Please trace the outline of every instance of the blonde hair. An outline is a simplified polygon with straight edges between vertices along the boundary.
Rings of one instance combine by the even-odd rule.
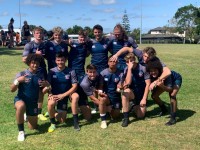
[[[127,61],[131,59],[135,60],[135,55],[133,53],[129,53],[123,58]]]
[[[63,29],[60,27],[54,27],[52,30],[53,33],[62,34],[63,34]]]

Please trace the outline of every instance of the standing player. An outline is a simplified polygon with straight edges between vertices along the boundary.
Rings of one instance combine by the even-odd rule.
[[[52,90],[47,92],[49,92],[48,105],[48,109],[51,125],[48,130],[48,132],[53,132],[56,128],[56,117],[59,122],[64,122],[66,121],[67,109],[68,100],[70,95],[76,91],[78,84],[77,78],[74,70],[70,70],[72,69],[66,67],[65,64],[67,59],[66,55],[62,52],[58,52],[56,55],[56,59],[55,61],[57,65],[58,66],[53,68],[49,71],[48,76],[48,81],[51,85]],[[74,129],[78,131],[80,130],[80,128],[78,122],[78,97],[74,97],[72,94],[71,99],[71,105],[74,122]],[[55,106],[57,106],[57,112],[59,113],[56,113]]]
[[[103,70],[107,68],[108,66],[107,61],[108,63],[108,47],[109,39],[108,39],[104,37],[103,36],[103,28],[102,26],[97,24],[93,28],[93,33],[95,37],[95,39],[90,41],[92,42],[92,46],[90,50],[91,58],[91,64],[95,65],[97,68],[97,72],[99,73]]]
[[[44,54],[45,48],[45,44],[42,39],[43,39],[43,30],[39,27],[35,27],[33,31],[34,39],[34,40],[30,42],[25,45],[24,50],[22,56],[22,61],[25,62],[26,62],[26,59],[29,54],[37,54],[41,56],[45,55]],[[42,109],[44,97],[44,95],[40,89],[40,94],[38,102],[38,117],[39,119],[44,121],[48,119],[42,114]],[[46,65],[44,60],[42,63],[41,61],[40,67],[38,69],[38,73],[41,72],[45,73],[44,74],[44,79],[42,80],[46,80],[47,76]]]
[[[24,24],[22,28],[22,31],[23,37],[26,41],[27,39],[27,42],[30,42],[31,41],[30,32],[30,28],[26,20],[25,19]]]
[[[107,108],[107,110],[110,114],[110,116],[114,119],[118,118],[120,115],[121,105],[122,107],[121,93],[118,91],[117,93],[117,89],[120,88],[121,90],[122,80],[122,75],[123,73],[117,69],[117,61],[112,61],[110,58],[112,57],[110,56],[108,61],[108,65],[109,67],[105,69],[101,72],[101,74],[104,80],[103,87],[103,92],[105,93],[100,94],[102,98],[109,99],[107,100],[111,103],[110,104]]]
[[[176,96],[178,92],[181,87],[182,82],[182,78],[180,74],[174,71],[171,71],[171,76],[167,77],[165,80],[159,79],[160,73],[161,75],[163,71],[163,67],[160,61],[156,56],[154,59],[150,60],[147,64],[147,71],[149,71],[151,76],[152,83],[154,84],[154,88],[152,90],[152,98],[158,105],[160,101],[161,101],[160,96],[165,91],[169,93],[171,109],[171,115],[170,119],[165,125],[169,126],[175,124],[176,122],[176,121],[177,101]]]
[[[10,22],[8,25],[8,29],[9,39],[9,43],[8,48],[10,48],[14,47],[14,28],[13,23],[14,25],[14,19],[12,18],[11,17]]]
[[[124,29],[123,28],[120,24],[117,24],[114,28],[114,34],[115,38],[110,41],[109,45],[109,49],[112,55],[116,54],[120,49],[124,47],[129,47],[133,45],[128,41],[128,39]],[[123,54],[119,56],[119,58],[118,69],[120,69],[123,73],[125,66],[126,68],[126,63],[124,59],[125,55],[126,54]]]
[[[124,127],[128,126],[129,120],[129,101],[134,99],[134,110],[138,118],[142,118],[145,116],[146,110],[146,104],[148,96],[150,83],[150,76],[148,72],[146,72],[146,68],[140,64],[136,63],[135,55],[132,53],[128,53],[125,57],[127,68],[126,67],[124,72],[125,78],[125,86],[126,84],[124,91],[122,95],[122,102],[124,118],[122,123],[122,127]]]
[[[52,33],[53,31],[53,35],[52,40],[47,42],[46,45],[45,55],[44,56],[47,60],[48,66],[48,70],[50,70],[52,68],[56,67],[55,58],[56,60],[56,53],[61,52],[63,52],[66,56],[67,58],[68,56],[68,45],[62,40],[63,34],[63,29],[60,27],[55,27],[54,29],[53,27]]]
[[[24,141],[25,139],[24,124],[24,114],[26,111],[28,122],[28,127],[31,129],[36,129],[37,127],[37,115],[38,113],[37,108],[39,95],[39,91],[40,87],[44,87],[48,84],[45,82],[40,82],[40,79],[44,77],[42,73],[37,73],[37,71],[39,67],[39,65],[43,58],[39,55],[33,54],[29,54],[26,60],[26,64],[30,67],[28,69],[21,72],[16,75],[16,78],[11,86],[11,92],[15,92],[18,88],[18,93],[14,100],[15,107],[16,111],[16,117],[19,133],[18,137],[18,141]]]
[[[99,107],[100,116],[101,120],[101,128],[105,129],[106,127],[107,129],[106,116],[106,108],[108,104],[109,106],[109,101],[108,99],[100,98],[102,97],[98,98],[96,97],[97,93],[101,93],[102,92],[103,84],[103,80],[102,76],[97,73],[97,68],[93,65],[91,64],[86,67],[86,75],[81,82],[80,85],[81,86],[83,90],[86,94],[92,101],[95,104]],[[100,94],[99,95],[100,97]]]

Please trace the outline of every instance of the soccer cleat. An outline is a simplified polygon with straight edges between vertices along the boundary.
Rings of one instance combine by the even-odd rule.
[[[128,118],[124,118],[122,121],[121,127],[122,126],[123,127],[127,127],[129,123],[129,119]]]
[[[176,124],[176,119],[171,118],[171,119],[164,125],[169,126]]]
[[[18,137],[18,141],[24,141],[25,139],[25,132],[23,131],[19,131]]]
[[[107,128],[107,122],[105,121],[101,121],[101,126],[99,126],[103,129]]]
[[[56,127],[56,125],[54,124],[50,124],[52,125],[48,128],[48,132],[50,132],[50,133],[54,131],[55,131]]]
[[[74,128],[76,131],[80,131],[80,128],[78,123],[74,123]]]
[[[41,121],[46,121],[47,119],[43,114],[39,114],[38,117]]]
[[[94,109],[90,112],[93,114],[96,114],[97,113],[96,109]]]
[[[49,113],[47,111],[44,115],[45,117],[49,117]]]

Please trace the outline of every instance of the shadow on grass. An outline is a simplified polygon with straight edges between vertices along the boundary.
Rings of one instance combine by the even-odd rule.
[[[0,48],[0,55],[22,55],[22,51],[21,53],[16,52],[16,50],[21,50],[19,51],[23,50],[23,47],[17,47],[12,49],[4,48]]]
[[[185,120],[194,115],[196,112],[192,110],[180,109],[177,111],[177,118],[178,116],[177,122],[180,122]]]

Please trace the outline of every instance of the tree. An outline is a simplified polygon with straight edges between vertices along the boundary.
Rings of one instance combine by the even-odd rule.
[[[0,24],[0,29],[4,29],[3,28]]]
[[[130,34],[130,36],[134,38],[137,42],[138,44],[140,37],[140,28],[135,28]]]
[[[195,7],[191,4],[190,5],[179,8],[175,14],[174,19],[176,19],[176,21],[177,27],[179,31],[186,31],[186,37],[191,43],[194,38],[196,28],[198,20],[198,15],[199,9]]]
[[[125,9],[124,14],[122,18],[122,25],[124,28],[127,34],[131,33],[130,32],[130,25],[128,16],[126,11]]]
[[[68,34],[78,34],[78,32],[82,29],[84,29],[80,26],[75,25],[75,26],[72,27],[74,28],[69,28],[66,30]]]

